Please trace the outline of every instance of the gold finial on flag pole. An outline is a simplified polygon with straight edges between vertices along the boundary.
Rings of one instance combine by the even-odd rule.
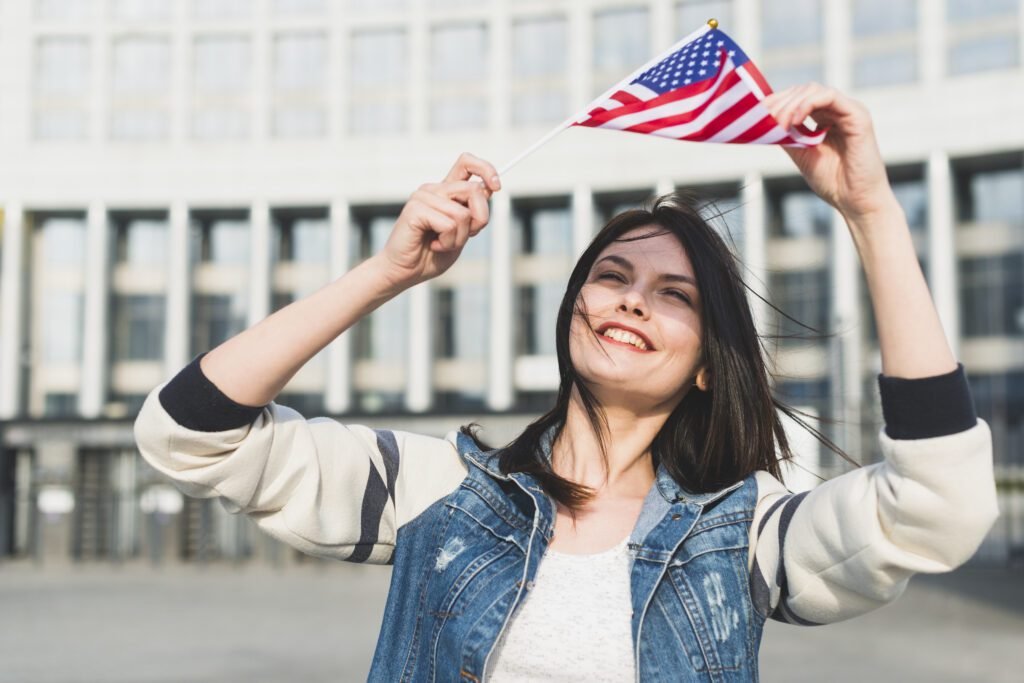
[[[708,27],[709,25],[711,29],[716,29],[718,26],[718,20],[714,18],[712,18],[707,21]]]

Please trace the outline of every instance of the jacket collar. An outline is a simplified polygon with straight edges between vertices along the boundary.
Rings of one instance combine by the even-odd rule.
[[[695,504],[702,506],[707,505],[742,485],[742,480],[717,491],[699,493],[690,491],[676,482],[663,466],[659,465],[657,470],[654,488],[659,492],[664,501],[670,504],[681,503]],[[502,480],[509,480],[510,476],[501,472],[499,465],[500,449],[485,451],[480,450],[471,438],[460,432],[457,436],[457,448],[465,459],[494,478]],[[554,426],[541,436],[541,449],[546,460],[550,462],[554,436],[557,430]]]

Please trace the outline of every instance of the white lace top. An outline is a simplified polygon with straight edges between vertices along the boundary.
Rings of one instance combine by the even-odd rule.
[[[548,550],[539,566],[533,586],[509,624],[491,656],[488,683],[552,682],[625,683],[635,680],[631,630],[631,606],[627,537],[612,548],[596,554],[574,555]]]

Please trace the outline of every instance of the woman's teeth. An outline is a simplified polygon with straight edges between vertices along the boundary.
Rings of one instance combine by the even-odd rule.
[[[637,335],[631,332],[618,328],[609,328],[602,333],[604,336],[620,342],[631,344],[642,350],[648,350],[646,343]]]

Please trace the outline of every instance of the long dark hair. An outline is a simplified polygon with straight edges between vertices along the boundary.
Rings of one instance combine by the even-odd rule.
[[[690,257],[701,298],[702,336],[702,358],[710,379],[709,391],[689,391],[672,412],[649,446],[655,466],[661,465],[682,486],[692,492],[716,491],[762,469],[781,479],[780,462],[793,456],[779,415],[780,411],[808,430],[830,450],[847,457],[834,443],[803,419],[807,415],[784,404],[773,395],[764,350],[751,313],[737,259],[717,231],[704,220],[693,196],[671,193],[655,199],[649,208],[629,210],[615,216],[600,230],[578,260],[570,276],[559,310],[556,325],[556,348],[560,378],[555,407],[536,420],[500,452],[499,466],[503,472],[524,472],[533,475],[551,496],[574,511],[590,499],[593,490],[557,475],[541,449],[541,438],[552,429],[556,440],[565,423],[574,388],[604,449],[607,433],[602,408],[580,377],[570,357],[570,329],[574,316],[587,316],[580,303],[580,293],[598,256],[612,243],[669,234],[677,238]],[[470,425],[461,430],[487,449]],[[648,227],[654,229],[639,236],[623,237],[632,230]]]

